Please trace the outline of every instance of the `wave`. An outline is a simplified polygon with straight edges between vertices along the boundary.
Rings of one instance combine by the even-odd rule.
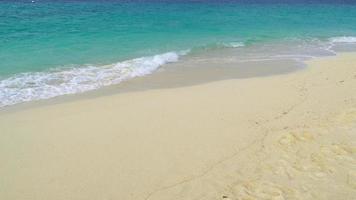
[[[199,53],[211,51],[225,49],[238,48],[245,47],[245,43],[243,42],[213,42],[215,43],[210,43],[202,45],[195,46],[191,48],[191,53],[195,54],[196,53],[200,54]]]
[[[168,63],[177,62],[181,56],[188,54],[186,53],[198,54],[221,49],[232,48],[241,48],[247,46],[251,47],[247,43],[236,41],[223,41],[200,46],[194,46],[191,50],[178,52],[169,52],[153,56],[143,57],[103,66],[95,66],[77,67],[66,69],[60,68],[42,72],[23,73],[0,80],[0,107],[11,105],[34,100],[47,99],[62,95],[80,93],[119,83],[132,78],[151,74],[163,65]],[[283,59],[287,58],[302,61],[306,59],[324,55],[332,55],[336,54],[333,48],[339,44],[347,43],[356,44],[356,37],[344,36],[342,37],[334,37],[321,40],[314,38],[306,40],[301,38],[283,40],[282,43],[271,44],[263,46],[251,46],[255,49],[251,55],[240,52],[236,55],[236,59],[240,62],[249,62],[255,59],[260,60]],[[268,53],[266,53],[266,48],[269,48]]]
[[[342,36],[344,37],[333,37],[329,39],[330,42],[335,43],[356,43],[356,37],[346,36]]]
[[[102,66],[91,66],[67,69],[56,69],[44,72],[23,73],[10,77],[6,79],[0,80],[0,107],[11,105],[34,100],[47,99],[62,95],[80,93],[119,83],[125,80],[150,74],[156,70],[161,66],[168,63],[177,62],[180,56],[186,55],[189,51],[182,51],[180,52],[170,52],[148,57],[143,57],[125,61],[110,65]]]
[[[169,52],[153,56],[143,57],[103,66],[97,66],[75,67],[67,69],[59,68],[50,70],[43,72],[39,72],[21,73],[2,80],[0,78],[0,107],[12,105],[35,100],[47,99],[63,95],[81,93],[92,90],[98,89],[102,87],[120,83],[121,82],[136,77],[144,76],[150,74],[158,69],[162,65],[173,62],[177,62],[180,57],[190,52],[190,50],[175,52]],[[245,43],[239,42],[226,42],[224,43],[216,43],[213,45],[204,46],[203,49],[210,50],[224,48],[234,48],[243,47]]]
[[[244,47],[246,45],[242,42],[231,42],[227,43],[222,43],[222,45],[223,47],[234,48]]]

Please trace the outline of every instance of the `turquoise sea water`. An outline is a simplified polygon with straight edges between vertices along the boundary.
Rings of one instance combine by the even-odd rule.
[[[350,45],[356,43],[356,5],[350,1],[328,1],[324,3],[309,1],[272,1],[223,1],[119,1],[110,0],[73,1],[37,0],[33,1],[0,1],[0,107],[32,100],[49,98],[65,94],[77,93],[99,88],[107,85],[116,84],[133,77],[146,75],[152,73],[158,68],[169,62],[177,62],[183,55],[203,53],[212,49],[233,48],[247,49],[255,46],[268,44],[271,49],[265,53],[274,54],[273,44],[278,44],[274,52],[283,52],[283,46],[290,48],[292,44],[297,48],[303,45],[306,55],[309,48],[320,49],[333,53],[332,48],[340,44]],[[265,52],[258,52],[259,56]]]

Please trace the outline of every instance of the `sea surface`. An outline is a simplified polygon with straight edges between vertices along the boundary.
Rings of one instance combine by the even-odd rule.
[[[62,95],[80,93],[115,84],[140,76],[148,75],[172,62],[179,62],[186,57],[194,58],[229,49],[241,61],[290,59],[301,60],[319,56],[335,55],[338,51],[356,51],[356,1],[348,0],[319,1],[305,0],[259,0],[230,0],[163,1],[137,0],[126,1],[114,0],[20,0],[2,0],[0,4],[0,107],[41,99],[46,99]]]

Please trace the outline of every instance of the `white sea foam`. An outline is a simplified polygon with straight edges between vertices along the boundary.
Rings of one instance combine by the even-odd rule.
[[[342,36],[344,37],[333,37],[329,39],[330,42],[335,43],[356,43],[356,37],[346,36]]]
[[[0,81],[0,107],[11,105],[34,100],[47,99],[62,95],[79,93],[100,88],[106,86],[119,83],[130,78],[147,75],[153,72],[166,63],[177,62],[181,55],[185,55],[189,51],[178,52],[170,52],[149,57],[138,58],[105,66],[93,66],[74,68],[63,70],[53,70],[45,72],[25,73],[19,74]]]
[[[223,46],[232,48],[236,48],[245,46],[246,45],[242,42],[231,42],[227,43],[223,43]]]

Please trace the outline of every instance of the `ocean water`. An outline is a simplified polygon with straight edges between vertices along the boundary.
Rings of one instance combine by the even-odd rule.
[[[40,99],[45,99],[67,94],[79,93],[122,82],[135,77],[147,75],[171,62],[177,62],[187,56],[205,55],[220,49],[234,49],[237,58],[245,61],[259,59],[278,59],[282,58],[303,59],[317,56],[332,55],[339,51],[356,51],[356,1],[338,0],[331,1],[293,0],[273,0],[255,1],[251,0],[195,1],[165,1],[135,0],[131,1],[105,0],[74,1],[70,0],[8,0],[0,2],[0,107]]]

